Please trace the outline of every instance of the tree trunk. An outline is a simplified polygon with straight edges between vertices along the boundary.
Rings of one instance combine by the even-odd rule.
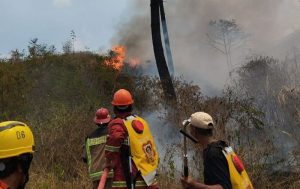
[[[160,8],[160,3],[163,0],[151,0],[151,24],[152,38],[154,53],[158,70],[159,76],[162,83],[162,87],[164,92],[165,97],[167,101],[176,101],[176,96],[172,81],[167,65],[165,58],[164,53],[163,47],[161,39],[160,22],[160,16],[159,12]]]
[[[163,2],[162,0],[159,1],[160,5],[160,10],[161,22],[165,45],[166,54],[168,62],[167,63],[170,74],[173,79],[174,76],[174,68],[172,56],[170,45],[169,37],[168,33],[166,20],[165,15],[164,9]]]

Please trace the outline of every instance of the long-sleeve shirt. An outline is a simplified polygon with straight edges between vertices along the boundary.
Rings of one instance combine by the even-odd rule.
[[[119,116],[111,121],[108,127],[108,136],[106,144],[105,156],[108,161],[110,161],[110,167],[113,168],[114,172],[113,184],[112,188],[117,189],[127,189],[126,181],[128,182],[127,184],[130,185],[130,180],[129,157],[129,151],[130,151],[128,143],[128,133],[125,125],[123,119],[124,119],[131,114],[127,115]],[[135,181],[135,189],[158,189],[157,185],[150,186],[148,187],[139,173],[139,172],[133,161],[132,161],[130,157],[132,172],[131,178]]]

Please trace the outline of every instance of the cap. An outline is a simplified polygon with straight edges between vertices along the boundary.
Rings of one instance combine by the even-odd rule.
[[[208,114],[204,112],[197,112],[193,114],[192,113],[190,120],[190,125],[198,128],[205,129],[213,129],[214,125],[214,123],[212,117]]]

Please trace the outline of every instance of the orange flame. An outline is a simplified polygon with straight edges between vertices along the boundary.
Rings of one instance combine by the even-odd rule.
[[[113,54],[114,53],[110,59],[104,61],[105,65],[109,66],[110,67],[111,67],[116,70],[121,71],[124,65],[125,55],[125,48],[124,46],[116,45],[117,46],[113,46],[111,50],[112,50]]]
[[[113,46],[111,50],[113,54],[112,55],[110,58],[104,61],[105,65],[106,65],[120,72],[122,69],[124,65],[124,61],[126,56],[126,51],[125,47],[120,45],[115,45],[117,46]],[[131,68],[135,68],[142,63],[140,61],[138,58],[134,58],[130,57],[128,58],[128,62],[126,62]]]

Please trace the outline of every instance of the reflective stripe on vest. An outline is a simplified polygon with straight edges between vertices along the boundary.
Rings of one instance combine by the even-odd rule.
[[[86,142],[86,146],[87,162],[88,166],[89,176],[92,180],[99,180],[100,176],[102,176],[103,172],[104,171],[92,172],[92,162],[91,151],[90,151],[92,146],[104,144],[103,145],[106,143],[106,136],[100,136],[102,137],[94,138],[87,138]],[[113,175],[113,171],[110,171],[108,175],[108,178],[113,178],[114,174]]]
[[[155,179],[156,171],[158,164],[158,152],[155,145],[154,140],[148,125],[146,121],[143,118],[131,116],[124,120],[124,125],[126,126],[130,140],[130,152],[133,160],[136,166],[141,173],[141,175],[148,186],[152,185],[152,184],[157,181]],[[133,120],[137,120],[137,121],[141,122],[144,128],[142,133],[137,133],[132,126],[132,122]]]
[[[235,152],[233,151],[232,147],[225,147],[223,151],[223,153],[225,156],[228,164],[230,176],[231,183],[232,185],[232,189],[253,189],[253,187],[248,175],[245,169],[240,172],[239,172],[234,164],[233,159],[234,156],[236,156]]]
[[[119,152],[120,151],[120,147],[110,146],[111,145],[106,145],[105,148],[106,151],[113,152]]]
[[[119,147],[107,145],[106,144],[105,149],[106,151],[113,152],[119,152],[121,147],[119,145]],[[123,145],[129,145],[128,139],[125,139],[123,143]]]
[[[126,181],[114,181],[112,184],[112,188],[117,188],[122,187],[127,188]],[[145,181],[141,180],[138,180],[137,182],[136,180],[135,187],[147,187],[147,183],[146,185]]]
[[[113,181],[112,186],[112,188],[124,187],[127,188],[126,181]]]
[[[99,180],[100,176],[104,175],[103,174],[103,171],[99,171],[101,172],[90,173],[89,175],[92,180]],[[108,175],[107,178],[113,178],[114,177],[114,173],[113,170],[111,170]]]

